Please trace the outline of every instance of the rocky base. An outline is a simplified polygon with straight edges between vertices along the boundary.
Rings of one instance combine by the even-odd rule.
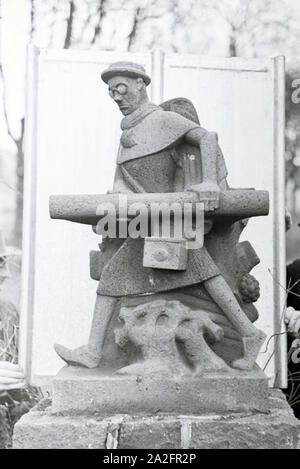
[[[131,416],[123,414],[111,416],[104,418],[98,414],[80,415],[56,415],[51,412],[51,407],[47,407],[47,403],[40,405],[21,418],[15,427],[14,438],[14,449],[67,449],[71,448],[82,449],[214,449],[300,449],[300,421],[296,420],[281,391],[273,390],[268,400],[270,410],[266,413],[249,412],[220,414],[215,413],[199,416],[192,415],[174,416],[165,414],[153,415],[139,415]]]

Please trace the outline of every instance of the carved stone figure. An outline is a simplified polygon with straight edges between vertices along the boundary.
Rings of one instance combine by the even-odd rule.
[[[128,200],[138,200],[149,204],[153,201],[203,201],[205,209],[205,230],[204,245],[197,249],[188,250],[186,258],[179,256],[174,265],[174,249],[180,248],[163,239],[161,246],[151,244],[155,239],[105,238],[99,252],[91,253],[91,276],[99,281],[93,319],[88,344],[72,350],[60,345],[55,346],[56,352],[67,364],[92,368],[102,366],[105,340],[112,320],[121,303],[120,319],[124,327],[115,331],[118,345],[131,342],[142,355],[142,363],[131,363],[120,372],[149,372],[153,369],[176,368],[178,372],[238,369],[251,370],[266,336],[252,324],[258,317],[253,303],[259,296],[259,284],[249,273],[259,260],[249,242],[239,243],[239,237],[250,216],[266,215],[268,211],[268,197],[264,191],[230,189],[226,181],[227,171],[216,133],[201,128],[193,103],[183,98],[174,99],[157,106],[148,101],[147,88],[151,80],[142,66],[129,62],[115,62],[102,73],[102,79],[108,86],[108,92],[124,116],[121,123],[122,132],[112,193],[102,196],[53,196],[50,203],[51,217],[96,225],[98,220],[96,209],[98,203],[116,199],[116,194],[128,194]],[[126,298],[137,301],[132,307],[123,303]],[[144,253],[150,242],[150,259]],[[144,313],[143,322],[139,313]]]
[[[123,113],[122,132],[113,187],[107,194],[72,195],[55,195],[50,197],[50,215],[54,219],[90,225],[95,233],[104,236],[99,250],[90,252],[90,275],[98,284],[95,308],[88,344],[72,350],[60,345],[55,346],[57,353],[67,363],[52,380],[51,406],[48,399],[17,422],[14,432],[14,448],[144,448],[270,448],[299,446],[299,428],[279,390],[268,391],[268,378],[254,362],[266,335],[253,325],[259,315],[254,305],[259,296],[259,283],[249,272],[260,262],[249,241],[238,241],[251,216],[267,216],[269,207],[268,192],[252,189],[230,188],[227,183],[227,171],[216,133],[202,129],[194,105],[185,98],[172,99],[157,106],[149,102],[146,89],[151,80],[142,66],[128,62],[118,62],[110,65],[102,74],[110,95]],[[169,232],[163,216],[156,217],[154,207],[161,204],[169,210]],[[189,218],[192,223],[187,230],[179,224]],[[196,222],[199,206],[201,223]],[[140,217],[136,206],[142,207]],[[126,209],[120,204],[126,199]],[[176,204],[178,212],[170,210]]]
[[[223,329],[214,323],[204,311],[194,311],[178,301],[157,300],[131,308],[126,306],[122,308],[119,317],[122,323],[121,327],[115,330],[117,345],[124,346],[128,340],[141,350],[142,361],[123,368],[117,373],[142,375],[146,373],[161,373],[178,376],[187,374],[188,370],[201,374],[206,371],[227,371],[229,366],[207,346],[204,334],[208,336],[211,343],[221,340],[224,336]],[[175,341],[182,343],[182,349],[180,354]]]

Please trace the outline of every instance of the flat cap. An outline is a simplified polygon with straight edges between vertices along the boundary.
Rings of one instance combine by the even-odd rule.
[[[147,86],[151,82],[151,78],[148,76],[144,67],[138,64],[131,62],[125,62],[119,61],[121,62],[115,62],[109,65],[109,67],[102,72],[101,76],[102,80],[106,83],[113,77],[118,75],[136,78],[142,78]]]

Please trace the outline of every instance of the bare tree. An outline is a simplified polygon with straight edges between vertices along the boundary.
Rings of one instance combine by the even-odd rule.
[[[2,58],[0,55],[0,79],[2,83],[2,106],[8,135],[14,143],[16,148],[17,162],[17,178],[16,201],[16,211],[14,235],[14,242],[18,245],[22,244],[21,243],[23,210],[23,190],[24,168],[24,157],[23,146],[25,125],[24,124],[24,118],[21,119],[20,132],[18,136],[14,135],[11,129],[7,109],[7,104],[6,81],[3,67]],[[31,11],[31,33],[34,29],[33,25],[34,17],[34,12]],[[34,1],[32,0],[31,3],[31,8],[34,10]],[[0,12],[1,10],[1,2],[0,4]]]
[[[62,17],[65,24],[65,33],[62,45],[63,48],[68,49],[74,47],[92,47],[96,45],[101,37],[103,28],[103,24],[106,18],[107,14],[111,9],[113,5],[113,0],[67,0],[67,9],[66,6],[66,1],[60,3],[56,0],[55,6],[52,0],[46,0],[50,5],[52,1],[52,11],[50,7],[49,15],[52,19],[49,28],[50,35],[53,39],[55,28],[61,36],[61,28],[57,28],[59,20],[56,16]]]
[[[139,50],[148,46],[149,48],[154,47],[157,37],[161,35],[166,28],[170,28],[170,16],[172,15],[173,1],[165,0],[161,2],[157,2],[157,0],[137,0],[139,1],[125,2],[124,12],[129,12],[127,13],[131,18],[131,26],[127,38],[127,50],[130,51],[135,47],[136,48],[139,41],[140,46],[138,48]],[[147,44],[142,38],[144,34],[144,30],[148,27],[151,27],[152,36],[150,41]]]
[[[191,52],[192,49],[196,42],[199,49],[204,53],[205,45],[212,40],[206,33],[206,26],[203,21],[201,13],[202,9],[202,0],[164,0],[160,1],[154,0],[132,0],[126,2],[127,16],[131,17],[131,24],[127,39],[127,50],[147,50],[157,47],[164,49],[165,51],[180,52]]]
[[[134,11],[133,15],[132,26],[130,31],[128,35],[128,40],[127,49],[130,51],[135,40],[140,23],[146,18],[144,16],[143,18],[142,8],[139,6],[137,6]]]
[[[74,0],[70,0],[69,3],[69,14],[67,18],[67,25],[65,38],[63,47],[66,49],[70,48],[72,41],[73,28],[74,18],[76,10],[75,2]]]
[[[257,56],[257,51],[265,45],[276,44],[279,40],[283,41],[290,32],[291,22],[292,18],[287,8],[283,9],[282,4],[279,0],[202,0],[202,10],[211,15],[211,18],[221,20],[228,32],[228,56],[247,55]]]
[[[34,34],[35,26],[35,0],[30,0],[30,37],[32,38]]]
[[[98,0],[98,4],[96,14],[97,19],[93,34],[91,41],[91,45],[95,44],[95,43],[97,39],[101,33],[102,28],[102,24],[106,14],[106,10],[107,0]]]

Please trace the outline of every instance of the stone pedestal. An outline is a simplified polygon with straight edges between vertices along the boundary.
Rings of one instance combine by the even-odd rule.
[[[173,415],[166,413],[159,413],[155,415],[149,413],[132,415],[122,414],[104,417],[98,412],[73,415],[61,415],[53,413],[47,402],[42,403],[19,420],[15,427],[14,438],[14,449],[36,449],[53,448],[66,449],[70,448],[85,449],[196,449],[300,449],[300,422],[296,420],[281,391],[273,390],[267,398],[269,409],[266,413],[249,411],[217,413],[212,411],[203,415]]]
[[[120,326],[115,328],[116,343],[123,350],[129,344],[136,346],[140,353],[132,362],[115,371],[102,368],[87,369],[83,367],[65,366],[53,380],[52,402],[43,404],[22,418],[15,427],[14,448],[175,448],[289,448],[299,446],[300,424],[294,417],[281,392],[270,395],[267,377],[256,365],[249,371],[231,368],[209,345],[212,340],[222,343],[223,337],[219,326],[214,323],[204,311],[195,312],[177,301],[158,300],[136,306],[124,306],[120,312]]]
[[[265,374],[257,367],[251,371],[238,371],[207,373],[203,375],[192,375],[188,373],[184,376],[176,378],[159,374],[147,375],[115,375],[105,376],[97,369],[92,370],[69,366],[62,369],[55,378],[53,382],[53,394],[52,413],[68,414],[98,413],[102,416],[107,416],[124,413],[134,415],[138,413],[151,414],[163,413],[201,415],[213,412],[223,413],[234,412],[247,412],[252,411],[267,412],[269,406],[267,380]]]

